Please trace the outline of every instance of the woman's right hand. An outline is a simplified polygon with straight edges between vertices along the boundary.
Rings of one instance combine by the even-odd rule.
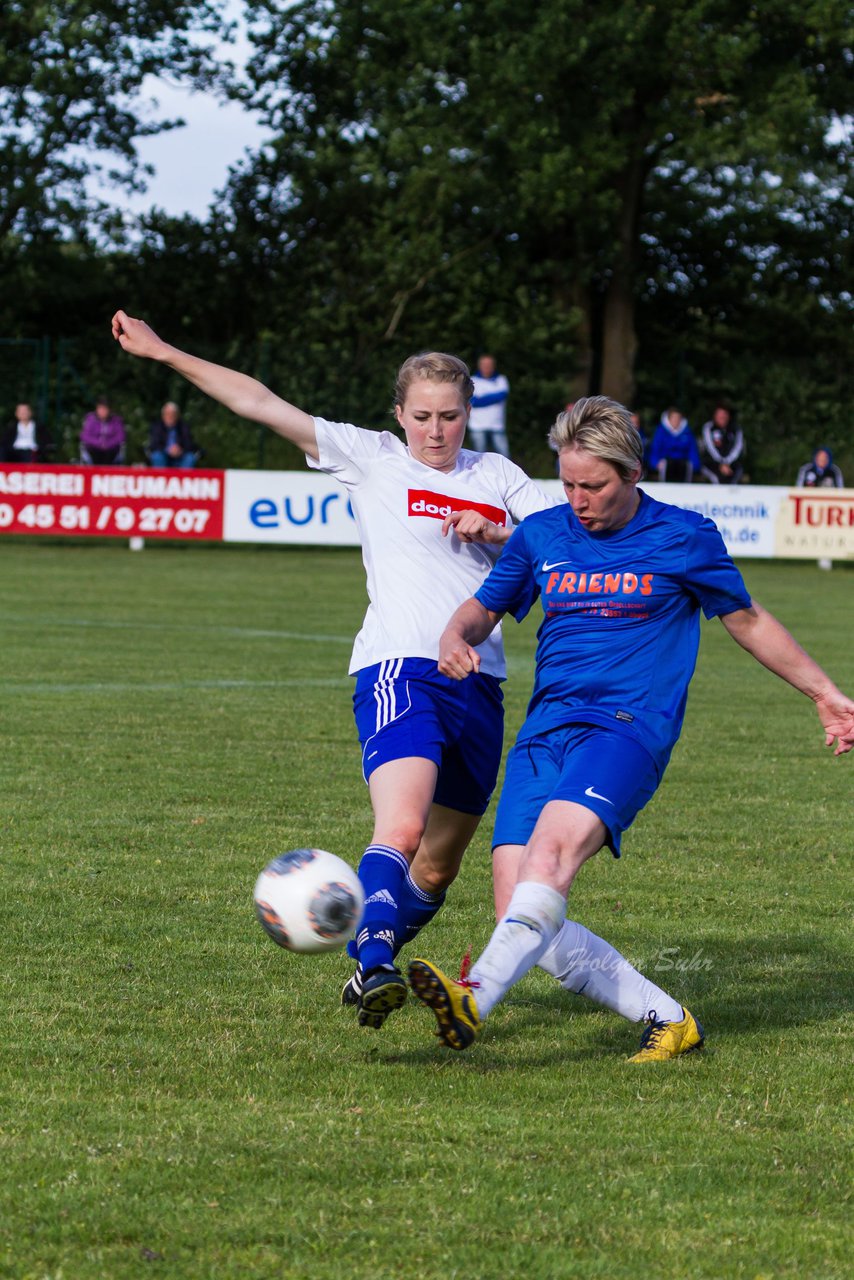
[[[154,359],[159,359],[168,348],[168,344],[164,343],[145,321],[128,316],[123,310],[118,310],[112,318],[112,334],[126,352],[139,357]]]

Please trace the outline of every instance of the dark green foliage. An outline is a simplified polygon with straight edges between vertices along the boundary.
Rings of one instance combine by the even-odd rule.
[[[279,274],[283,332],[294,296],[309,302],[304,318],[330,371],[316,373],[345,412],[353,377],[359,378],[363,416],[372,403],[376,376],[403,353],[436,340],[471,356],[483,343],[498,349],[514,384],[513,425],[520,456],[534,455],[547,422],[570,395],[600,390],[634,401],[633,354],[636,332],[641,335],[641,402],[659,410],[672,398],[680,364],[694,379],[685,392],[702,412],[722,381],[758,422],[758,447],[779,428],[779,375],[806,329],[826,355],[800,399],[825,386],[840,424],[849,384],[840,357],[850,271],[850,149],[828,132],[851,106],[849,11],[834,0],[808,10],[794,3],[749,9],[721,0],[698,0],[688,5],[589,4],[559,0],[526,8],[462,0],[449,9],[426,0],[367,0],[358,5],[254,3],[258,56],[250,66],[251,100],[277,131],[277,140],[232,187],[238,255]],[[793,316],[785,345],[778,340],[787,313]]]
[[[55,217],[14,261],[20,284],[0,300],[0,334],[74,338],[74,370],[60,434],[73,435],[87,389],[113,388],[140,443],[145,423],[166,393],[187,407],[216,465],[290,465],[288,450],[243,431],[161,371],[119,362],[104,333],[115,306],[145,317],[178,345],[257,374],[287,398],[317,413],[373,425],[386,423],[394,368],[412,351],[438,346],[470,359],[490,346],[511,380],[510,429],[516,457],[536,473],[553,465],[543,439],[556,412],[577,395],[602,390],[641,408],[649,425],[676,398],[699,429],[719,395],[734,400],[749,437],[751,478],[786,483],[820,438],[834,446],[846,471],[854,476],[848,408],[854,395],[850,318],[852,292],[850,135],[840,123],[852,114],[851,8],[841,0],[747,6],[731,0],[696,0],[679,5],[549,0],[529,7],[498,0],[359,0],[260,1],[247,5],[256,52],[239,95],[273,129],[273,139],[236,172],[204,224],[154,213],[144,219],[132,250],[68,235],[87,215],[79,198],[59,237]],[[82,139],[109,141],[132,163],[133,120],[110,114],[111,132]],[[215,74],[192,56],[188,36],[177,34],[176,70],[186,77]],[[191,8],[201,24],[213,22],[213,5],[169,7],[170,31],[186,33]],[[139,31],[134,51],[146,46],[145,6],[138,6]],[[139,62],[119,85],[130,94]]]
[[[831,444],[850,483],[854,478],[854,448],[847,409],[852,393],[850,196],[828,160],[824,187],[810,174],[792,177],[787,187],[777,186],[753,168],[734,170],[721,166],[712,174],[701,199],[684,168],[674,167],[661,183],[647,251],[648,274],[640,304],[645,323],[640,346],[638,402],[650,416],[676,400],[698,429],[720,397],[736,405],[748,438],[748,472],[755,482],[792,483],[798,467],[821,442]]]

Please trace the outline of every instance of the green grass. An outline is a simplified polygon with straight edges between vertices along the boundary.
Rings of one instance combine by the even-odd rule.
[[[708,1027],[707,1051],[659,1068],[627,1066],[638,1030],[532,974],[512,993],[469,1054],[451,1055],[432,1040],[430,1015],[412,1002],[378,1034],[360,1030],[336,1001],[348,968],[345,956],[293,957],[273,947],[252,918],[251,888],[260,866],[281,850],[312,842],[357,861],[371,823],[349,708],[348,649],[365,604],[357,553],[153,547],[136,556],[123,546],[0,543],[2,790],[0,1138],[0,1276],[34,1280],[326,1278],[671,1277],[842,1277],[850,1272],[851,1049],[849,884],[853,761],[826,753],[812,706],[745,657],[717,623],[707,624],[685,730],[662,790],[626,838],[621,862],[599,857],[582,872],[571,909],[693,1008]],[[746,563],[748,583],[847,689],[854,688],[850,568]],[[488,818],[424,950],[450,965],[491,931]],[[508,734],[520,721],[529,689],[533,628],[509,626]]]

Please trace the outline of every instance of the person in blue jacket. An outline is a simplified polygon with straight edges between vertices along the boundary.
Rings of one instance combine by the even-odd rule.
[[[190,427],[181,415],[179,407],[174,401],[168,401],[162,406],[159,418],[151,423],[149,431],[149,459],[152,466],[160,468],[173,467],[187,469],[195,466],[198,458],[199,451],[192,438]]]
[[[666,482],[676,482],[691,483],[695,473],[699,473],[702,465],[696,440],[687,420],[682,414],[678,407],[672,406],[664,412],[656,428],[649,451],[650,478]]]

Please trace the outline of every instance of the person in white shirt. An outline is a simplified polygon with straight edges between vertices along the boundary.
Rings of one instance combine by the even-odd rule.
[[[27,464],[46,461],[51,445],[50,437],[45,429],[35,420],[31,406],[23,401],[16,406],[14,419],[8,423],[0,438],[0,461],[11,463]]]
[[[469,436],[472,448],[480,452],[492,449],[506,457],[510,456],[506,427],[506,406],[509,393],[509,382],[504,375],[497,372],[496,358],[485,352],[478,358],[476,371],[472,376],[474,391],[472,396],[469,418]]]
[[[502,680],[506,672],[499,626],[477,648],[481,665],[477,676],[461,682],[438,672],[439,639],[448,617],[483,583],[517,522],[556,503],[510,461],[498,454],[480,454],[462,448],[472,388],[466,364],[454,356],[436,352],[409,357],[398,372],[394,398],[395,417],[405,437],[324,421],[288,404],[251,377],[184,353],[162,341],[145,323],[118,311],[112,321],[113,335],[128,353],[161,361],[241,416],[262,423],[303,449],[309,466],[334,475],[348,490],[361,539],[370,603],[354,647],[349,671],[355,675],[354,707],[374,817],[373,835],[358,866],[367,902],[352,954],[359,964],[342,991],[342,1003],[357,1006],[360,1025],[377,1028],[406,1000],[406,983],[394,963],[395,955],[438,911],[494,789],[503,746]],[[668,998],[604,940],[575,925],[578,944],[553,974],[569,992],[582,993],[625,1016],[629,999]]]
[[[503,745],[502,681],[506,673],[500,627],[482,644],[479,680],[460,684],[437,673],[438,641],[446,620],[482,583],[517,522],[555,502],[504,456],[462,449],[473,385],[466,365],[444,352],[411,356],[400,369],[395,390],[394,414],[405,438],[310,416],[246,375],[199,359],[162,341],[144,322],[118,311],[112,320],[113,334],[126,352],[164,363],[244,418],[261,422],[305,451],[308,466],[331,474],[347,488],[360,537],[370,603],[354,647],[349,671],[356,677],[354,705],[374,817],[373,835],[358,868],[367,901],[353,952],[359,966],[341,996],[344,1003],[357,1005],[360,1024],[377,1028],[406,999],[406,983],[394,964],[395,953],[438,911],[494,789]]]

